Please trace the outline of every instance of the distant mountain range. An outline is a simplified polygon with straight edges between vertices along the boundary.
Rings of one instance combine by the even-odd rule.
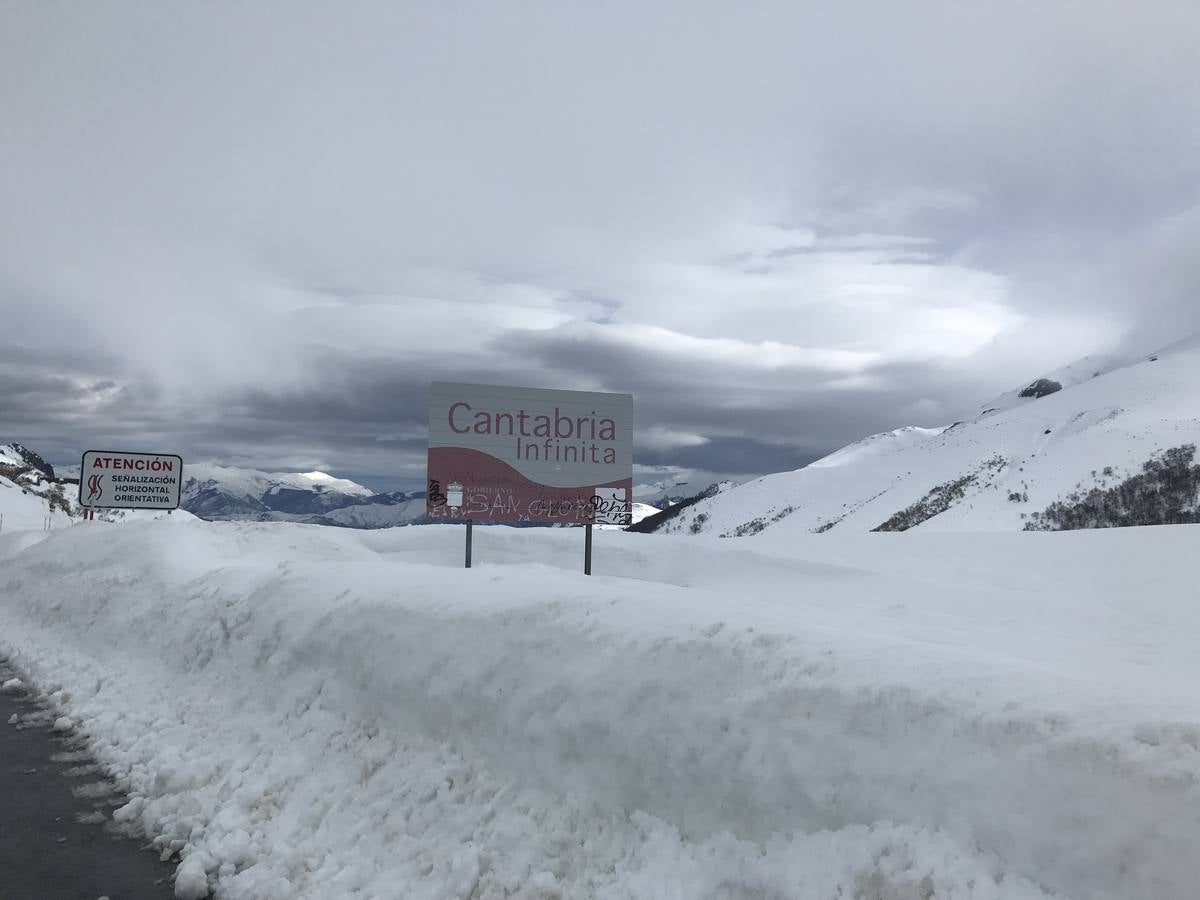
[[[1049,530],[1200,521],[1200,469],[1195,456],[1200,438],[1200,334],[1137,360],[1093,356],[1026,383],[982,406],[977,417],[940,428],[909,427],[867,437],[795,471],[766,476],[740,485],[715,488],[644,522],[634,530],[731,536],[859,531],[948,530],[962,531]]]
[[[180,508],[201,518],[218,521],[280,521],[368,529],[427,523],[425,492],[375,492],[361,484],[321,472],[295,473],[269,473],[260,470],[185,462]],[[78,466],[64,466],[57,472],[37,454],[16,443],[0,445],[0,478],[11,476],[5,483],[17,488],[24,500],[20,527],[43,527],[53,497],[56,514],[69,519],[77,500]],[[658,512],[658,508],[637,502],[634,506],[634,521]],[[16,527],[16,513],[11,513],[9,527]]]
[[[189,464],[185,463],[181,506],[206,520],[228,520],[290,521],[364,528],[378,528],[422,522],[425,516],[425,492],[395,492],[377,493],[358,483],[319,472],[299,473],[270,473],[248,469],[202,464]]]
[[[975,418],[938,428],[907,427],[864,438],[798,470],[766,476],[741,485],[721,483],[683,500],[677,495],[681,485],[663,484],[657,505],[634,504],[634,530],[731,536],[839,531],[970,530],[1035,530],[1200,521],[1200,465],[1195,461],[1200,440],[1200,334],[1138,360],[1093,356],[1022,384],[983,406]],[[376,492],[355,482],[319,472],[273,473],[185,461],[182,509],[211,520],[287,521],[356,528],[379,528],[426,523],[424,492]],[[0,528],[43,528],[70,521],[77,494],[78,467],[64,467],[58,472],[37,453],[16,443],[0,445]]]

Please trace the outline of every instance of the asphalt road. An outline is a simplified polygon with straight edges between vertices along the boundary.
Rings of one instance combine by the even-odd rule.
[[[16,692],[0,691],[0,898],[7,900],[168,900],[173,897],[173,864],[160,862],[157,853],[142,849],[139,841],[117,835],[111,827],[111,811],[125,801],[112,785],[90,768],[94,763],[70,735],[52,731],[53,718],[43,711],[35,694],[22,690]],[[0,684],[17,675],[0,658]]]

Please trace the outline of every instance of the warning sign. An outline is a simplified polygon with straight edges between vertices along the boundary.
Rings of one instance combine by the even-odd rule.
[[[142,509],[170,510],[179,507],[182,481],[182,458],[175,455],[104,451],[87,451],[83,457],[80,476],[80,506],[84,508]]]

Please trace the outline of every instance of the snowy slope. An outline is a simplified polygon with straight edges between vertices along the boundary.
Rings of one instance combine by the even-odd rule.
[[[0,444],[0,530],[44,530],[65,527],[71,524],[70,510],[75,496],[75,490],[58,482],[53,468],[34,452],[17,443]]]
[[[395,493],[373,496],[369,502],[352,504],[331,511],[325,514],[321,523],[358,528],[384,528],[425,522],[427,505],[424,493],[414,494]]]
[[[19,443],[12,442],[0,444],[0,465],[31,469],[37,474],[49,480],[54,480],[55,474],[53,467],[38,454],[30,450]]]
[[[60,510],[52,509],[45,496],[0,475],[0,533],[16,530],[40,530],[64,527],[70,524],[72,518]]]
[[[983,405],[980,416],[984,416],[1026,404],[1036,399],[1037,392],[1031,390],[1039,382],[1050,382],[1052,389],[1056,384],[1058,390],[1073,387],[1117,369],[1126,367],[1140,361],[1128,357],[1111,355],[1090,355],[1061,368],[1047,373],[1031,383],[1012,390]]]
[[[651,516],[655,515],[661,512],[658,507],[638,501],[634,501],[630,510],[631,516],[631,524],[636,524]],[[594,527],[603,530],[622,530],[627,527],[623,525],[607,524],[601,524]]]
[[[825,530],[864,532],[890,522],[932,530],[1019,530],[1052,503],[1093,487],[1113,487],[1169,448],[1200,443],[1200,339],[1193,338],[1134,363],[1092,358],[1054,374],[1063,389],[1037,399],[1018,397],[1019,390],[995,400],[979,418],[943,429],[908,428],[864,439],[800,470],[763,477],[697,503],[663,526],[661,531],[739,536],[769,531],[796,534]],[[916,504],[925,512],[898,517]],[[923,518],[945,505],[945,511]]]
[[[783,898],[903,900],[1192,900],[1200,835],[1200,631],[1198,526],[1045,534],[765,534],[753,541],[598,533],[594,578],[581,577],[578,535],[551,530],[479,529],[473,570],[461,567],[461,530],[445,526],[368,532],[276,524],[150,523],[40,535],[0,535],[0,646],[73,719],[133,798],[117,817],[142,823],[161,847],[183,852],[177,894],[196,898],[213,883],[224,900],[291,898]]]
[[[642,502],[634,501],[630,510],[632,523],[637,523],[650,516],[658,513],[661,510],[656,506]]]

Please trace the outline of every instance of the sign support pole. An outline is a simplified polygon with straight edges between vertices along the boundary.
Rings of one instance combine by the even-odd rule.
[[[472,535],[473,521],[467,518],[466,523],[465,550],[465,568],[471,568],[472,564]]]
[[[584,574],[590,577],[592,566],[592,553],[593,531],[593,525],[589,523],[585,525],[585,543],[584,566]]]

